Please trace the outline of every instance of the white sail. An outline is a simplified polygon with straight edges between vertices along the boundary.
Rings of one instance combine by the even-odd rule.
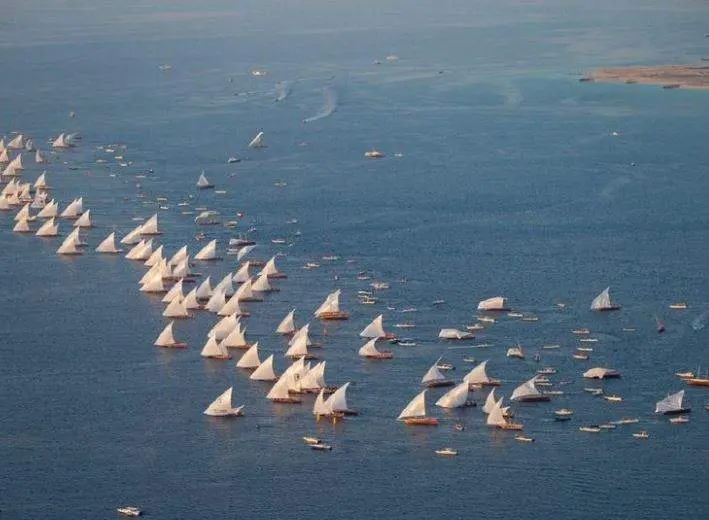
[[[183,304],[186,309],[197,309],[201,308],[196,296],[196,288],[194,288],[186,294],[184,299]]]
[[[214,287],[213,291],[222,291],[226,297],[232,296],[235,292],[232,282],[232,277],[231,273],[227,273],[218,284]]]
[[[30,213],[30,204],[25,204],[16,214],[14,217],[14,221],[17,222],[23,220],[30,220],[30,219],[34,220],[31,214]]]
[[[479,310],[489,311],[502,310],[506,310],[507,306],[506,299],[500,296],[497,296],[480,301],[477,308]]]
[[[270,400],[279,399],[289,399],[289,389],[293,383],[293,375],[290,373],[284,373],[273,386],[269,392],[266,397]]]
[[[72,239],[77,247],[86,245],[86,243],[81,239],[80,232],[80,228],[74,228],[71,232],[67,237],[67,240]]]
[[[177,265],[186,259],[188,255],[187,246],[185,245],[180,248],[169,260],[169,264],[173,266]]]
[[[152,252],[150,256],[144,263],[145,267],[152,267],[158,263],[163,259],[163,249],[165,248],[161,244],[157,249]]]
[[[30,138],[28,138],[25,143],[24,146],[24,150],[28,152],[32,152],[36,151],[36,149],[33,140]]]
[[[401,420],[409,418],[421,417],[425,417],[426,413],[425,400],[426,390],[424,390],[415,397],[409,403],[402,411],[397,418],[397,420]]]
[[[219,290],[215,290],[210,298],[204,306],[204,309],[214,313],[218,313],[222,309],[226,302],[225,296],[223,292]]]
[[[24,166],[22,162],[22,155],[20,152],[8,165],[6,169],[7,170],[9,170],[20,171],[24,169]]]
[[[36,150],[35,155],[35,162],[38,164],[44,164],[48,163],[48,161],[46,157],[38,150]]]
[[[683,410],[683,400],[685,392],[686,391],[682,390],[681,391],[674,393],[661,400],[656,403],[655,413],[668,413],[679,412]]]
[[[248,146],[250,148],[262,148],[266,146],[263,142],[263,132],[259,132],[250,142]]]
[[[612,303],[610,299],[609,291],[610,287],[606,287],[596,298],[594,298],[591,304],[591,310],[602,310],[611,309],[615,307]]]
[[[67,237],[58,249],[56,254],[67,255],[76,255],[83,254],[81,250],[77,248],[77,241],[76,237],[72,234]]]
[[[31,231],[28,220],[27,219],[24,219],[17,221],[13,228],[14,233],[15,232],[29,232]]]
[[[198,252],[195,256],[196,260],[204,261],[215,260],[217,259],[216,246],[216,239],[212,240]]]
[[[275,289],[270,285],[267,274],[261,274],[252,285],[252,291],[261,292],[271,292]]]
[[[207,335],[211,337],[215,337],[217,340],[221,341],[229,335],[233,330],[239,326],[240,319],[235,316],[231,315],[232,316],[227,316],[219,320],[216,325],[211,328]]]
[[[213,187],[213,183],[212,185],[207,179],[204,173],[204,171],[202,171],[200,175],[196,184],[198,188],[204,189]]]
[[[172,300],[166,308],[163,313],[163,317],[174,318],[189,318],[190,316],[183,302],[179,298],[175,298],[177,299]]]
[[[174,337],[173,332],[174,321],[172,321],[167,324],[154,343],[155,346],[170,347],[178,344]]]
[[[0,211],[8,211],[12,209],[11,205],[8,201],[4,196],[0,196]]]
[[[300,335],[297,339],[288,349],[285,354],[286,357],[295,358],[300,357],[304,357],[308,355],[307,344],[307,335]]]
[[[233,282],[238,284],[243,283],[251,279],[250,273],[249,275],[250,262],[248,261],[243,263],[234,275],[233,278]]]
[[[225,347],[230,348],[241,348],[249,346],[245,336],[245,329],[240,323],[235,326],[224,339],[222,343]]]
[[[366,338],[377,338],[386,337],[383,327],[383,316],[379,315],[366,327],[360,332],[359,336]]]
[[[487,414],[489,414],[491,410],[492,410],[496,403],[495,395],[495,388],[493,387],[491,391],[490,391],[482,408],[482,411]]]
[[[213,291],[210,284],[211,278],[208,276],[199,286],[196,291],[196,297],[199,299],[207,300],[212,297]]]
[[[307,372],[298,382],[298,390],[312,390],[321,389],[326,387],[324,376],[325,366],[326,368],[326,362],[322,361],[307,371]]]
[[[183,290],[183,283],[181,278],[170,288],[164,296],[161,301],[164,303],[170,303],[173,299],[177,298],[184,299]]]
[[[504,416],[502,405],[504,397],[501,397],[495,404],[490,411],[486,420],[486,424],[489,426],[502,426],[507,422]]]
[[[488,361],[486,360],[475,367],[462,379],[469,384],[483,384],[488,383],[491,381],[486,372],[486,366]]]
[[[510,398],[511,401],[523,400],[527,398],[532,397],[540,396],[541,392],[536,388],[535,383],[538,376],[534,376],[533,378],[518,386],[513,392]]]
[[[269,259],[259,273],[259,275],[265,275],[271,277],[275,277],[281,275],[280,271],[276,268],[275,262],[276,256]]]
[[[245,246],[240,249],[239,250],[237,254],[237,262],[239,262],[250,252],[257,247],[254,243],[253,245],[249,245]]]
[[[0,164],[7,164],[11,161],[10,160],[9,154],[7,149],[3,147],[0,147]]]
[[[235,295],[238,301],[247,301],[251,300],[252,301],[261,299],[254,294],[252,290],[252,285],[250,281],[247,281],[240,286],[236,292]]]
[[[326,407],[334,412],[343,412],[349,410],[346,397],[346,392],[351,382],[347,382],[339,388],[327,399],[325,403]]]
[[[228,359],[230,356],[226,348],[221,345],[214,337],[209,337],[207,341],[199,354],[203,357],[210,358]]]
[[[320,317],[320,315],[326,312],[340,312],[339,303],[339,297],[341,292],[339,289],[329,294],[324,301],[313,314],[317,317]]]
[[[289,341],[288,343],[289,347],[301,339],[300,338],[304,336],[306,339],[306,344],[311,345],[312,343],[309,337],[309,323],[308,323],[296,331]]]
[[[131,231],[125,236],[119,242],[124,245],[133,245],[138,244],[141,240],[140,236],[142,225],[139,225]]]
[[[52,148],[66,149],[71,147],[71,145],[67,137],[64,133],[61,133],[52,143]]]
[[[81,199],[74,199],[64,210],[60,215],[63,218],[77,218],[81,214],[82,210],[82,203]]]
[[[232,406],[232,395],[233,387],[231,387],[215,399],[204,412],[205,415],[212,416],[217,416],[240,415],[244,405],[234,408]]]
[[[239,304],[238,298],[235,293],[222,307],[217,314],[220,316],[227,316],[233,314],[239,316],[243,315],[243,311]]]
[[[158,227],[158,214],[156,213],[151,217],[141,226],[141,230],[140,235],[157,235],[162,234]]]
[[[84,212],[73,224],[74,227],[79,227],[88,228],[92,227],[92,223],[90,217],[90,209]]]
[[[48,193],[44,191],[38,190],[35,193],[32,203],[30,205],[31,208],[36,209],[43,209],[47,203]]]
[[[148,240],[141,240],[126,253],[125,258],[133,260],[147,260],[152,253],[152,239]]]
[[[14,150],[22,149],[24,146],[24,135],[22,134],[18,134],[7,143],[6,148],[11,149],[16,149]]]
[[[250,369],[259,367],[261,363],[259,359],[258,346],[258,342],[256,342],[245,352],[236,364],[237,367],[246,369]]]
[[[35,181],[33,185],[35,189],[45,188],[47,187],[46,176],[46,172],[43,172]]]
[[[447,408],[463,407],[467,402],[469,391],[469,386],[467,382],[462,382],[442,396],[435,404],[440,407]]]
[[[157,264],[151,268],[143,275],[139,281],[139,284],[144,284],[148,282],[158,275],[162,277],[163,271],[163,264]]]
[[[274,356],[270,355],[266,360],[258,366],[254,372],[250,375],[249,379],[253,380],[272,381],[276,380],[277,377],[273,369],[273,364]]]
[[[172,272],[172,278],[187,278],[193,275],[189,267],[189,256],[181,262],[175,266]],[[166,260],[167,269],[170,270],[170,264],[167,264]]]
[[[381,352],[376,348],[376,344],[377,338],[373,338],[366,343],[359,349],[358,354],[363,357],[376,357],[381,355]]]
[[[159,274],[154,277],[141,286],[140,291],[148,293],[161,293],[165,292],[162,276]]]
[[[328,416],[332,414],[332,410],[327,406],[324,396],[325,389],[323,387],[320,391],[315,401],[313,409],[313,415],[318,416]]]
[[[56,220],[53,218],[47,221],[36,231],[36,236],[45,237],[58,236],[58,224],[56,224]]]
[[[294,319],[294,315],[295,309],[293,309],[285,316],[276,329],[276,333],[283,335],[292,334],[296,329]]]
[[[441,358],[439,358],[428,370],[422,378],[421,383],[426,384],[434,382],[446,380],[445,376],[439,371],[438,367],[438,363]]]

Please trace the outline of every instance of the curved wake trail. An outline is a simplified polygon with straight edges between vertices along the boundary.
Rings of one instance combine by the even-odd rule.
[[[303,119],[303,123],[310,123],[332,115],[336,111],[338,104],[338,95],[336,90],[332,87],[326,87],[324,90],[325,98],[325,102],[322,108],[313,116]]]
[[[286,99],[290,93],[291,89],[291,84],[285,81],[277,82],[275,86],[276,95],[275,96],[274,103],[282,101]]]

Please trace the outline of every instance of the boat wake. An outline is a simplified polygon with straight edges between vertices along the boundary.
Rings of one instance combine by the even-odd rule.
[[[696,331],[702,330],[706,325],[709,318],[709,311],[705,311],[699,316],[694,319],[691,324],[693,330]]]
[[[336,111],[338,104],[338,95],[336,90],[333,87],[329,86],[324,89],[325,99],[325,103],[319,112],[313,116],[303,119],[303,123],[309,123],[331,116]]]
[[[285,81],[277,82],[275,86],[275,96],[274,103],[276,103],[285,100],[289,96],[291,89],[291,84]]]

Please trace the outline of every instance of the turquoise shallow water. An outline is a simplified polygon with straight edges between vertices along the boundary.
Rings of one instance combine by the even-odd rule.
[[[242,231],[254,227],[260,259],[282,251],[279,265],[289,276],[264,303],[251,305],[246,334],[275,356],[277,373],[286,368],[282,341],[271,332],[291,307],[302,324],[330,290],[340,287],[352,320],[312,331],[325,344],[326,378],[332,385],[352,381],[349,400],[362,414],[339,425],[315,424],[310,414],[312,396],[293,408],[268,404],[268,386],[251,382],[230,363],[203,360],[198,354],[214,318],[205,313],[175,328],[191,347],[168,353],[150,346],[163,325],[160,302],[137,291],[142,266],[89,253],[70,260],[53,254],[59,243],[11,233],[11,215],[0,215],[0,315],[5,339],[0,344],[0,508],[3,518],[111,518],[118,504],[140,504],[153,519],[200,515],[215,518],[325,517],[420,518],[476,514],[490,518],[608,517],[661,518],[671,502],[674,517],[706,513],[707,392],[689,388],[687,398],[694,411],[690,424],[676,427],[652,414],[655,401],[682,387],[673,372],[706,364],[707,329],[691,325],[707,321],[707,180],[704,171],[709,101],[705,93],[643,86],[579,84],[578,73],[598,65],[697,61],[706,48],[706,9],[698,3],[602,2],[593,8],[546,2],[445,2],[435,8],[390,2],[344,8],[311,1],[297,7],[273,2],[205,3],[197,10],[187,4],[129,3],[118,10],[105,1],[48,8],[36,2],[11,3],[1,35],[0,119],[4,133],[26,131],[40,144],[62,131],[82,133],[77,149],[53,155],[47,174],[62,205],[82,194],[97,224],[87,237],[93,246],[115,227],[120,235],[157,210],[156,196],[168,197],[159,240],[171,253],[186,242],[196,252],[192,216],[181,215],[177,203],[192,194],[192,205],[218,209],[225,218],[243,212]],[[537,442],[525,445],[485,428],[480,410],[435,411],[443,424],[431,430],[408,429],[393,419],[418,389],[418,380],[440,354],[456,365],[455,378],[465,374],[467,355],[486,360],[506,396],[541,365],[555,365],[564,395],[547,404],[514,405],[516,415]],[[505,294],[514,308],[540,317],[531,323],[503,317],[472,343],[490,343],[489,348],[458,348],[435,340],[439,329],[471,324],[479,299]],[[381,311],[388,327],[411,318],[418,347],[395,347],[392,362],[361,362],[359,330]],[[591,366],[615,366],[624,377],[601,385],[624,398],[617,405],[586,395],[580,373]],[[230,385],[247,416],[234,421],[210,421],[200,413],[214,397]],[[594,436],[578,433],[577,426],[627,417],[638,417],[651,437],[646,443],[632,439],[633,425]],[[371,282],[356,280],[360,270],[392,283],[374,307],[357,304],[356,294]],[[598,339],[588,363],[571,359],[575,326],[589,327]],[[588,313],[589,301],[607,285],[623,308],[618,314]],[[307,434],[317,434],[335,445],[331,453],[313,453],[299,442]],[[224,194],[196,192],[193,184],[202,169]],[[233,256],[199,270],[220,277],[236,265]],[[565,405],[576,411],[570,424],[554,423],[551,410]],[[504,351],[518,341],[528,349],[527,361],[508,360]],[[262,129],[269,148],[249,151],[245,144]],[[97,147],[120,144],[127,168]],[[451,445],[460,451],[458,458],[439,459],[432,450]],[[364,161],[362,153],[375,147],[388,153],[382,161]],[[221,227],[204,230],[223,244],[234,233]],[[687,300],[689,310],[670,313],[668,303]],[[667,332],[656,334],[654,316],[663,317]],[[34,180],[41,170],[31,163],[23,177]],[[312,272],[300,268],[309,260],[322,264]],[[250,75],[252,66],[269,71],[263,78]],[[244,161],[227,166],[226,158],[237,153]],[[291,247],[270,244],[283,236]]]

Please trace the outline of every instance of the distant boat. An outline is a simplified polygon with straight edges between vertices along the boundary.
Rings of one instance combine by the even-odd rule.
[[[169,348],[183,348],[188,347],[186,343],[175,340],[173,333],[173,329],[174,321],[171,321],[163,330],[155,341],[154,346],[164,347]]]
[[[506,356],[510,358],[523,359],[525,358],[525,355],[522,346],[518,344],[517,346],[508,348],[506,355]]]
[[[217,242],[215,238],[214,240],[212,240],[198,252],[195,256],[195,260],[204,261],[211,261],[221,259],[217,256],[216,245]]]
[[[464,377],[464,381],[473,387],[490,386],[499,386],[500,382],[497,380],[490,378],[486,373],[486,368],[488,361],[486,360],[475,367]]]
[[[360,348],[358,352],[359,356],[371,359],[389,359],[393,358],[393,354],[391,352],[379,351],[376,347],[376,342],[378,338],[372,338]]]
[[[293,334],[296,330],[294,319],[295,308],[286,315],[280,323],[276,330],[276,333],[282,335],[289,335]]]
[[[62,149],[66,149],[70,148],[74,146],[70,141],[66,134],[62,133],[51,143],[52,148]]]
[[[688,308],[687,304],[684,302],[676,302],[678,303],[673,303],[669,305],[670,310],[671,309],[678,310],[684,310]]]
[[[385,157],[385,154],[375,149],[370,151],[365,152],[364,157],[367,158],[381,158]]]
[[[501,397],[495,404],[490,411],[486,420],[486,426],[493,427],[505,430],[522,430],[522,424],[513,423],[505,416],[502,405],[504,397]]]
[[[84,253],[81,250],[77,248],[77,240],[74,235],[69,235],[64,241],[58,249],[56,254],[63,255],[80,255]]]
[[[201,357],[223,360],[231,359],[231,356],[224,346],[215,339],[215,337],[209,337],[206,343],[200,353]]]
[[[681,389],[680,391],[670,395],[656,403],[655,413],[660,413],[666,415],[687,413],[691,412],[691,408],[683,406],[683,402],[685,391]]]
[[[436,450],[435,449],[435,453],[442,456],[455,456],[459,453],[457,451],[451,448],[445,448]]]
[[[465,332],[457,329],[451,328],[444,328],[439,331],[438,337],[442,339],[455,340],[463,340],[472,339],[475,337],[473,333],[469,332]]]
[[[318,307],[314,313],[316,317],[324,321],[343,320],[349,319],[349,314],[341,310],[339,300],[341,290],[338,289],[328,295],[322,304]]]
[[[129,516],[134,517],[141,516],[142,512],[138,507],[132,506],[123,506],[117,508],[117,512],[125,516]]]
[[[647,431],[641,431],[632,434],[633,438],[638,439],[644,440],[649,438],[649,435]]]
[[[621,377],[621,373],[616,370],[607,368],[599,367],[595,367],[590,369],[583,373],[583,377],[589,379],[600,379],[617,378]]]
[[[53,217],[44,223],[37,231],[34,235],[41,237],[53,237],[58,235],[58,224],[56,224],[56,221]]]
[[[453,386],[455,383],[451,380],[447,379],[440,371],[438,367],[438,363],[441,359],[440,357],[428,370],[422,378],[420,382],[430,388],[434,387]]]
[[[230,387],[213,401],[204,412],[205,415],[218,417],[231,416],[242,416],[244,405],[234,408],[232,406],[232,395],[233,387]]]
[[[480,301],[477,307],[478,310],[487,311],[509,311],[506,299],[504,297],[498,296]]]
[[[447,408],[452,408],[463,407],[468,405],[469,386],[467,382],[464,381],[450,390],[440,398],[435,404],[440,407]]]
[[[359,333],[360,337],[369,338],[384,338],[391,339],[395,335],[385,332],[383,326],[383,315],[380,314],[368,325]]]
[[[199,176],[198,180],[196,184],[198,188],[203,189],[215,188],[214,187],[214,185],[209,182],[206,177],[204,171],[199,175]]]
[[[264,133],[263,132],[259,132],[250,142],[248,145],[249,148],[265,148],[266,146],[263,142],[263,137]]]
[[[609,291],[610,287],[607,287],[597,296],[592,301],[590,309],[593,311],[610,311],[619,310],[620,306],[612,302],[610,298]]]
[[[564,408],[560,408],[562,409],[557,409],[554,413],[556,422],[557,421],[566,421],[570,420],[574,412],[570,409]]]
[[[273,369],[273,362],[274,358],[273,354],[272,354],[262,362],[250,376],[249,379],[253,380],[268,381],[274,381],[278,379]]]
[[[526,402],[550,401],[550,397],[540,392],[535,385],[538,377],[536,374],[535,376],[516,388],[513,392],[510,399],[511,401]]]
[[[416,396],[410,402],[402,411],[397,418],[397,420],[401,420],[407,425],[413,425],[436,426],[439,424],[438,419],[432,417],[428,417],[426,413],[425,398],[427,390],[424,390]]]

